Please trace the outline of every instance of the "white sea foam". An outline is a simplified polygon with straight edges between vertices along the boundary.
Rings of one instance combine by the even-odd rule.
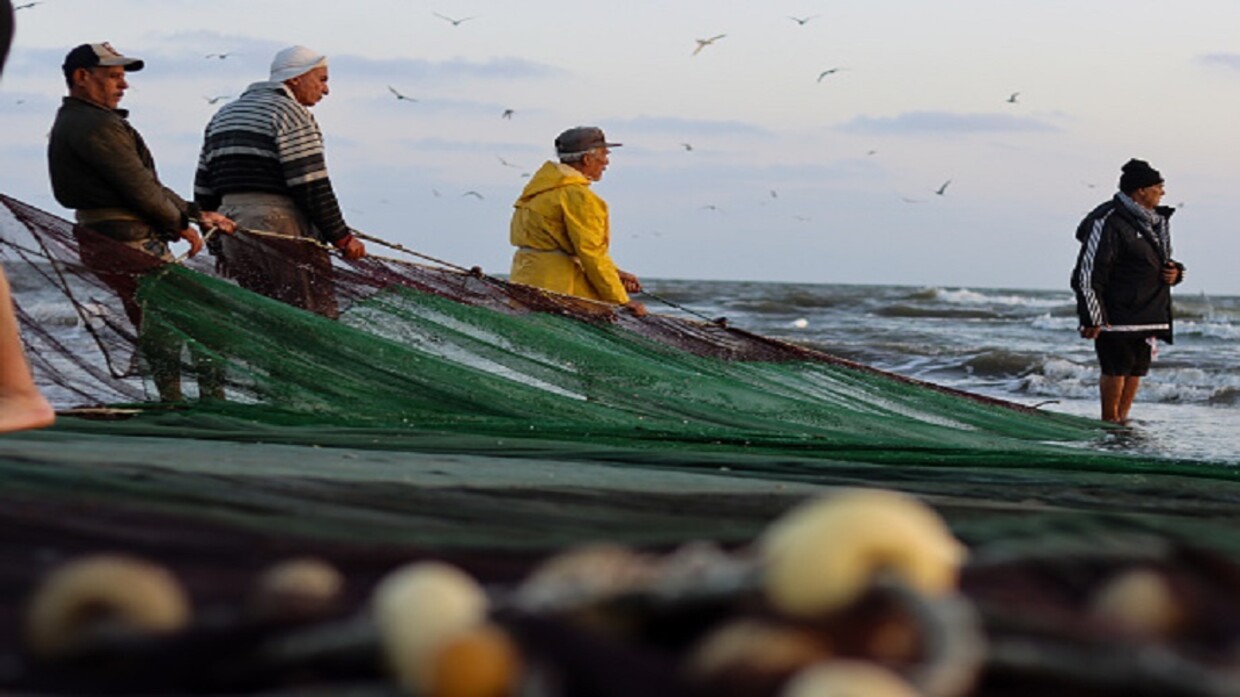
[[[947,303],[969,305],[1001,305],[1027,307],[1056,307],[1072,303],[1072,296],[1048,297],[1007,294],[991,294],[963,288],[953,290],[941,288],[932,288],[933,298]]]
[[[1240,327],[1229,322],[1199,321],[1177,321],[1176,326],[1176,334],[1187,335],[1196,335],[1208,338],[1230,340],[1240,339]]]
[[[1052,316],[1049,312],[1036,317],[1030,321],[1030,326],[1035,329],[1043,330],[1060,331],[1064,330],[1075,331],[1079,324],[1079,319],[1074,316]]]

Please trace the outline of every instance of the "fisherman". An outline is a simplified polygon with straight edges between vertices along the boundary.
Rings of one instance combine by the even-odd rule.
[[[1170,287],[1183,281],[1185,266],[1172,258],[1169,219],[1175,209],[1159,205],[1165,193],[1164,178],[1144,160],[1132,159],[1122,167],[1118,193],[1086,216],[1075,233],[1082,245],[1072,277],[1072,286],[1076,294],[1081,337],[1092,340],[1101,366],[1100,393],[1102,420],[1125,424],[1142,377],[1147,374],[1157,340],[1173,341]]]
[[[607,203],[590,190],[590,183],[600,180],[609,163],[609,149],[622,144],[607,142],[602,130],[596,127],[576,127],[563,132],[554,140],[559,162],[547,161],[532,177],[515,203],[510,229],[510,241],[515,247],[510,276],[511,281],[566,294],[623,305],[639,317],[646,314],[645,305],[629,298],[628,293],[641,291],[641,285],[636,276],[618,269],[609,254],[610,230]]]
[[[205,230],[217,229],[229,234],[236,228],[230,219],[217,213],[202,211],[160,183],[152,156],[140,134],[127,120],[128,111],[117,108],[128,86],[126,73],[142,70],[144,61],[123,55],[107,43],[80,44],[66,55],[62,67],[68,90],[52,126],[48,148],[49,172],[56,201],[76,211],[76,231],[82,263],[118,293],[128,317],[139,331],[139,347],[148,364],[162,401],[181,401],[180,367],[181,339],[166,328],[143,321],[143,313],[136,300],[138,277],[174,260],[168,245],[181,239],[189,243],[191,257],[203,248],[203,238],[189,225],[192,220]],[[199,375],[200,396],[224,397],[215,373],[202,362]]]
[[[207,125],[195,180],[195,199],[204,210],[221,210],[243,227],[243,234],[221,240],[217,254],[223,271],[246,289],[331,318],[338,316],[330,255],[318,245],[259,236],[264,231],[291,238],[304,238],[332,243],[349,260],[365,256],[365,246],[347,227],[327,172],[322,133],[310,109],[329,93],[327,57],[303,46],[293,46],[277,52],[271,65],[269,81],[251,84],[239,98],[221,108]],[[255,230],[256,235],[244,235],[245,227]]]
[[[25,358],[11,296],[10,286],[2,268],[0,268],[0,433],[44,427],[53,424],[55,417],[53,409],[34,383],[30,370]],[[13,32],[13,9],[9,0],[0,0],[0,73],[3,69],[11,43]]]

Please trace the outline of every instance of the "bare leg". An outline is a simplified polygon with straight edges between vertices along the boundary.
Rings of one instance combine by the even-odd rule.
[[[9,284],[4,274],[0,270],[0,433],[45,427],[53,423],[55,416],[54,411],[35,385],[24,355],[13,308]]]
[[[1101,403],[1101,416],[1102,420],[1114,423],[1122,423],[1120,408],[1122,398],[1127,380],[1125,376],[1118,376],[1102,375],[1099,382]]]
[[[1127,422],[1129,417],[1129,412],[1140,385],[1141,380],[1140,376],[1128,376],[1124,379],[1123,388],[1120,397],[1118,407],[1118,415],[1121,423]]]

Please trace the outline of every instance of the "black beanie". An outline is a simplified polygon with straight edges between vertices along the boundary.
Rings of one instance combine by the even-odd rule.
[[[1122,174],[1119,183],[1119,190],[1127,195],[1139,189],[1162,183],[1164,179],[1159,172],[1151,167],[1148,162],[1134,158],[1129,160],[1122,168]]]

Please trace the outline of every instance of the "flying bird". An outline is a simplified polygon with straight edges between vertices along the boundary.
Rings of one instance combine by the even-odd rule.
[[[1006,100],[1007,103],[1011,103],[1013,104],[1018,103],[1018,97],[1021,92],[1013,92]]]
[[[514,109],[504,109],[500,118],[512,120],[511,119],[515,113]]]
[[[844,69],[837,67],[821,71],[817,78],[817,82],[821,82],[824,78],[828,76],[836,73]]]
[[[514,164],[509,162],[502,157],[496,156],[501,164],[506,167],[519,168],[519,165]]]
[[[711,204],[700,206],[700,210],[708,210],[718,212],[723,212],[717,205]]]
[[[13,7],[14,11],[32,8],[42,3],[45,0],[37,0],[33,2],[28,2],[23,4],[17,5]]]
[[[209,104],[213,105],[223,100],[226,100],[232,98],[228,95],[220,95],[211,97],[204,96],[203,99]]]
[[[465,17],[457,19],[437,13],[432,13],[433,15],[450,23],[454,26],[459,26],[464,22],[478,18],[475,16]]]
[[[390,85],[387,85],[388,89],[392,94],[398,101],[402,101],[417,102],[418,100],[414,98],[409,97],[403,94]]]
[[[947,188],[952,182],[951,178],[942,184],[935,192],[936,194],[941,196],[944,195]]]
[[[463,193],[462,196],[473,196],[480,200],[484,200],[483,195],[476,191],[471,190]]]
[[[210,53],[205,55],[204,58],[210,59],[211,58],[216,58],[220,60],[223,60],[235,54],[235,52],[226,52],[224,53]]]
[[[773,189],[769,191],[770,196],[773,200],[778,198],[778,194],[776,190]]]
[[[817,18],[820,15],[815,15],[802,18],[791,16],[788,18],[795,22],[800,26],[803,26],[813,19]]]
[[[696,56],[701,50],[707,46],[711,45],[716,41],[726,36],[726,34],[720,34],[707,39],[695,39],[697,45],[692,54]]]
[[[684,142],[680,145],[686,150],[684,151],[690,152],[694,149],[691,143]]]

